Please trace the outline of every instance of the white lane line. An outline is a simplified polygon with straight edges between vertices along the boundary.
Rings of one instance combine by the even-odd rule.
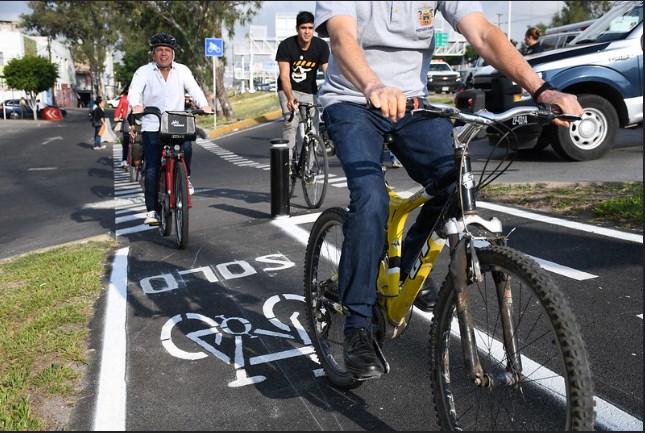
[[[591,274],[562,265],[553,262],[538,258],[533,256],[527,255],[537,262],[542,268],[550,272],[562,275],[569,278],[580,281],[585,280],[596,278],[599,276]]]
[[[126,399],[127,395],[126,382],[126,349],[127,337],[126,328],[127,296],[127,265],[129,248],[123,248],[116,251],[107,294],[106,307],[104,319],[101,358],[93,430],[98,431],[125,431],[126,423]]]
[[[628,233],[606,228],[599,227],[587,224],[569,221],[557,218],[535,213],[518,209],[515,209],[491,203],[478,201],[477,204],[480,207],[529,219],[582,231],[637,243],[643,243],[643,235]]]

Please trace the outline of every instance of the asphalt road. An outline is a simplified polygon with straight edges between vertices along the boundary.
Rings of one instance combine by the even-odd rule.
[[[118,144],[100,152],[91,150],[92,129],[79,111],[60,123],[1,125],[0,149],[4,151],[0,188],[11,210],[0,215],[2,258],[48,246],[105,234],[116,237],[122,246],[115,254],[109,289],[100,300],[92,327],[91,356],[87,387],[76,407],[70,428],[81,430],[437,430],[428,399],[429,385],[426,379],[428,315],[417,311],[404,338],[387,342],[384,349],[394,371],[351,392],[337,391],[321,376],[301,325],[302,263],[308,232],[318,212],[307,209],[300,193],[291,202],[289,219],[271,219],[269,140],[280,135],[279,123],[259,126],[195,145],[192,180],[196,189],[190,220],[190,242],[186,250],[178,251],[171,240],[143,225],[142,193],[116,165],[120,152]],[[585,273],[592,277],[580,280],[555,271],[552,276],[564,290],[579,320],[591,358],[602,430],[642,430],[642,240],[629,235],[500,211],[505,227],[516,228],[510,242],[533,256]],[[536,156],[523,153],[500,181],[609,181],[642,180],[642,129],[621,131],[620,145],[600,161],[565,163],[549,151]],[[332,157],[330,187],[323,208],[347,204],[347,192],[337,160]],[[414,188],[402,169],[388,171],[389,180],[399,191]],[[490,150],[485,141],[472,146],[476,168]]]

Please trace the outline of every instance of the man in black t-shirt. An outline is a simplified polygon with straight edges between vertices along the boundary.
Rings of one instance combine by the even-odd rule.
[[[290,158],[295,143],[295,139],[299,118],[297,110],[291,122],[288,122],[292,112],[297,109],[297,101],[312,104],[317,102],[315,97],[318,92],[316,81],[316,76],[319,69],[325,73],[330,53],[329,46],[323,39],[314,36],[314,15],[306,11],[300,11],[296,18],[296,26],[297,34],[284,40],[279,44],[275,58],[279,67],[279,74],[277,86],[279,99],[285,121],[283,129],[283,139],[288,140]],[[318,115],[315,119],[316,130],[318,127]]]

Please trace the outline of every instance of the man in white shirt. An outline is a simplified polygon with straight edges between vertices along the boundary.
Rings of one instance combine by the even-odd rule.
[[[190,94],[196,106],[208,113],[212,111],[205,96],[188,67],[174,61],[177,44],[175,37],[165,33],[160,33],[151,37],[149,44],[152,51],[152,62],[138,68],[134,75],[129,87],[128,102],[134,114],[143,112],[145,106],[156,107],[163,111],[184,111],[185,93]],[[147,211],[144,223],[150,225],[160,225],[157,195],[158,185],[158,176],[161,158],[161,147],[159,129],[159,119],[153,115],[145,115],[141,124],[143,153],[146,160],[144,177],[145,187],[145,200]],[[192,156],[192,143],[188,141],[183,144],[186,163],[189,177],[188,182],[190,193],[193,194],[194,190],[190,180],[190,164]]]

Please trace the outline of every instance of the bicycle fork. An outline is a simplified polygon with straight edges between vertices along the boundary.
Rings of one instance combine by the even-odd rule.
[[[475,329],[469,295],[467,289],[469,280],[475,277],[473,269],[477,262],[475,250],[471,245],[473,240],[466,236],[459,240],[459,235],[450,235],[451,255],[451,262],[449,268],[449,275],[452,280],[464,361],[466,372],[475,385],[490,388],[501,386],[508,386],[512,387],[518,385],[523,378],[521,374],[522,368],[520,353],[513,322],[512,305],[512,293],[510,289],[510,276],[497,272],[493,273],[502,326],[503,344],[507,358],[506,372],[493,375],[483,371],[479,360]],[[466,253],[470,249],[470,254]]]
[[[506,372],[492,375],[483,371],[479,358],[474,322],[468,290],[469,282],[481,283],[483,279],[474,244],[475,240],[467,228],[469,222],[481,225],[493,233],[501,233],[501,223],[495,219],[486,221],[477,215],[469,153],[460,148],[457,152],[457,161],[461,168],[460,172],[461,203],[463,219],[460,223],[452,219],[447,225],[447,230],[450,248],[449,276],[452,280],[464,361],[466,372],[475,385],[490,388],[501,386],[515,386],[524,378],[521,374],[522,368],[520,353],[513,320],[512,303],[511,279],[509,275],[498,272],[493,272],[497,300],[499,305],[503,337],[503,344],[507,358]]]

